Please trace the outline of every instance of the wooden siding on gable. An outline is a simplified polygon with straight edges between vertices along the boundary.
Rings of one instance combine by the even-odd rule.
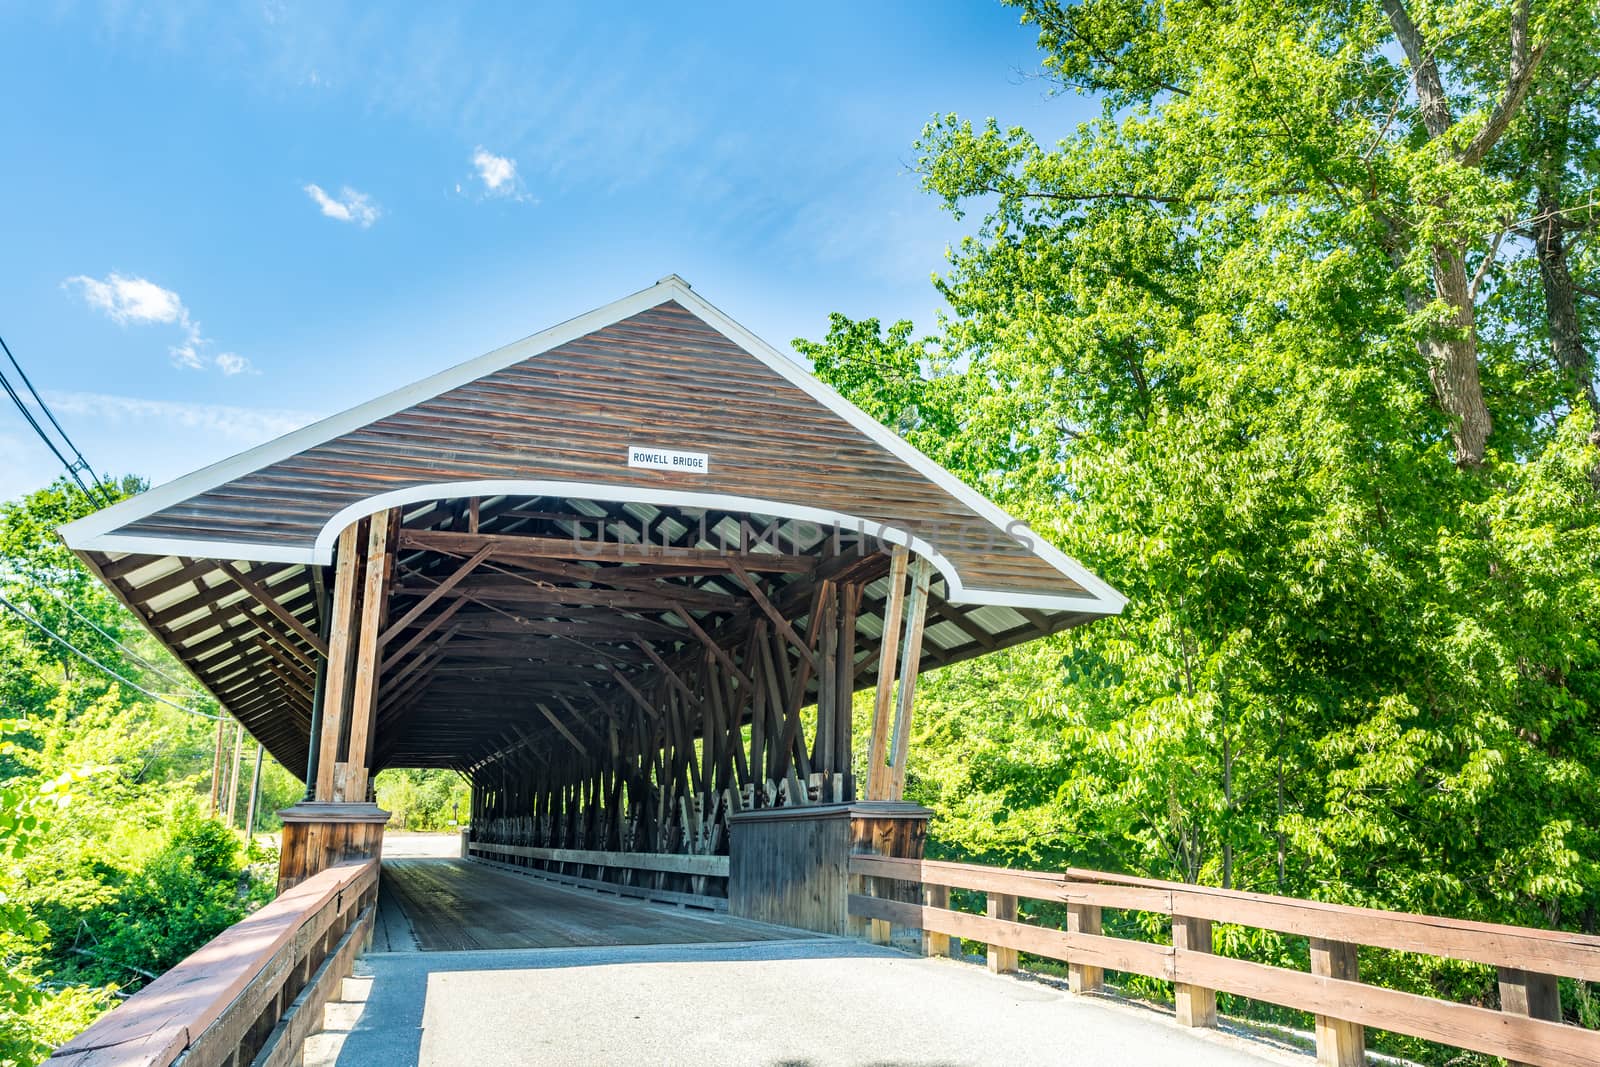
[[[192,497],[117,529],[119,535],[296,547],[313,545],[326,524],[343,509],[379,494],[424,484],[497,479],[570,481],[749,497],[838,512],[907,530],[929,542],[951,562],[969,590],[1090,597],[1083,587],[676,302],[668,301]],[[628,467],[627,448],[636,445],[709,453],[710,472],[700,475]]]

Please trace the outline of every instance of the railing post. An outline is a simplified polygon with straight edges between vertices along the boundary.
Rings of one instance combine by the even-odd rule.
[[[1500,966],[1497,970],[1501,1012],[1558,1022],[1562,1019],[1557,976]],[[1517,1061],[1508,1061],[1511,1067],[1526,1067]]]
[[[951,956],[951,940],[950,935],[924,930],[922,937],[923,953],[927,956]],[[945,909],[949,908],[949,887],[924,883],[923,888],[923,902],[926,907]]]
[[[1018,920],[1018,898],[1014,895],[990,892],[987,896],[987,914],[990,918],[1013,922]],[[989,943],[986,953],[988,969],[993,973],[1004,973],[1018,970],[1018,950]]]
[[[1217,1022],[1215,990],[1179,982],[1174,984],[1176,1019],[1181,1026],[1214,1028]],[[1185,952],[1212,953],[1212,920],[1182,916],[1173,916],[1173,947],[1179,956]],[[1181,957],[1178,962],[1181,974]]]
[[[1099,935],[1102,931],[1101,908],[1096,905],[1068,904],[1068,933]],[[1070,992],[1083,993],[1099,991],[1103,985],[1103,969],[1097,966],[1075,963],[1068,960],[1068,981]]]
[[[1359,1024],[1318,1014],[1315,1019],[1315,1032],[1318,1063],[1327,1067],[1362,1067],[1365,1061],[1364,1028]],[[1348,981],[1358,981],[1357,944],[1312,938],[1309,943],[1312,974]]]

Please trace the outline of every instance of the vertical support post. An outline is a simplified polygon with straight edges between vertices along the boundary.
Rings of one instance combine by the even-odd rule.
[[[931,566],[925,558],[919,556],[911,567],[912,588],[906,614],[904,643],[901,651],[900,680],[895,718],[887,799],[897,801],[903,798],[916,684],[919,671],[923,636],[931,575]]]
[[[888,589],[885,602],[871,739],[868,762],[867,800],[879,800],[887,797],[890,774],[889,753],[899,645],[905,605],[904,598],[909,550],[897,545],[892,552]]]
[[[1562,1019],[1557,976],[1502,967],[1497,969],[1501,1012],[1556,1022]],[[1321,1048],[1321,1017],[1318,1017],[1318,1047]],[[1516,1061],[1511,1061],[1511,1067],[1527,1067]],[[1351,978],[1355,978],[1353,961]]]
[[[237,798],[244,732],[242,723],[236,723],[236,729],[234,751],[228,777],[228,792],[226,808],[226,822],[230,830],[234,824]]]
[[[1174,986],[1177,1022],[1182,1026],[1213,1028],[1217,1022],[1215,990],[1182,982],[1176,982]],[[1182,974],[1182,955],[1186,952],[1212,953],[1212,920],[1174,915],[1172,931],[1178,971]]]
[[[952,955],[951,937],[945,934],[924,930],[922,943],[924,956],[948,956]],[[923,888],[923,902],[926,907],[944,909],[949,909],[949,887],[924,883]]]
[[[831,777],[834,770],[834,733],[837,722],[838,687],[837,676],[839,589],[833,582],[824,584],[820,607],[818,667],[817,671],[818,695],[812,757],[812,773],[821,774],[823,784],[819,799],[824,803],[839,799],[831,796]]]
[[[319,770],[321,725],[328,672],[328,654],[317,655],[312,696],[311,715],[308,736],[306,773],[304,777],[306,788],[303,799],[307,803],[315,801]],[[327,648],[331,623],[330,601],[322,567],[312,567],[311,572],[313,588],[319,622],[319,635]]]
[[[1068,904],[1067,932],[1091,935],[1102,934],[1102,918],[1100,905]],[[1101,967],[1072,962],[1068,957],[1068,980],[1070,992],[1085,993],[1098,991],[1103,987],[1104,973]]]
[[[390,511],[375,513],[370,519],[358,639],[354,651],[354,678],[351,691],[348,761],[343,801],[351,803],[364,803],[367,799],[370,766],[371,730],[379,681],[378,638],[383,622],[388,574]]]
[[[320,746],[314,799],[319,802],[333,802],[335,798],[335,771],[349,685],[349,661],[353,641],[359,524],[354,522],[341,533],[338,543],[332,614],[330,624],[328,661],[321,713],[321,737],[313,741]]]
[[[258,741],[254,762],[254,766],[245,822],[244,827],[247,846],[253,840],[263,764],[264,747]]]
[[[842,779],[842,789],[836,791],[834,801],[850,801],[855,799],[855,777],[853,771],[853,694],[855,690],[857,618],[864,588],[859,584],[839,586],[838,627],[836,681],[837,720],[834,735],[834,770]]]
[[[1015,922],[1018,916],[1018,899],[1015,895],[990,892],[987,896],[986,912],[989,918]],[[1018,953],[1016,949],[992,944],[988,944],[986,953],[988,970],[992,973],[1006,973],[1018,970]]]

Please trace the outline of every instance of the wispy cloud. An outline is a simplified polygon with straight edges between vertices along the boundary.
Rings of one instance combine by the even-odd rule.
[[[68,278],[62,283],[64,288],[77,290],[90,307],[105,314],[120,325],[176,325],[182,332],[182,339],[169,347],[169,355],[176,366],[194,370],[214,365],[226,375],[232,376],[250,370],[249,361],[236,353],[228,352],[210,356],[203,350],[212,343],[203,336],[200,325],[177,293],[145,278],[112,272],[102,279],[81,275]]]
[[[303,190],[320,208],[323,215],[344,222],[354,223],[363,228],[370,228],[381,215],[381,211],[368,194],[363,193],[349,186],[344,186],[336,198],[316,183],[304,185]]]
[[[46,392],[46,400],[57,413],[92,419],[101,424],[158,426],[168,430],[196,431],[210,438],[222,438],[251,445],[280,436],[315,420],[318,416],[314,413],[289,409],[272,409],[148,399],[88,392]]]

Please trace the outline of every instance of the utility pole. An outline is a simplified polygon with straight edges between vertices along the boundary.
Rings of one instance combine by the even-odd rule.
[[[229,827],[233,827],[236,807],[244,731],[241,723],[237,724],[231,774],[229,778],[229,786],[226,810],[226,822]]]
[[[222,758],[224,732],[226,720],[226,716],[218,716],[214,749],[214,754],[211,778],[210,813],[213,818],[217,815],[220,807]]]
[[[245,834],[247,847],[253,839],[261,780],[263,761],[263,747],[258,741],[254,763],[254,767],[245,823]]]

